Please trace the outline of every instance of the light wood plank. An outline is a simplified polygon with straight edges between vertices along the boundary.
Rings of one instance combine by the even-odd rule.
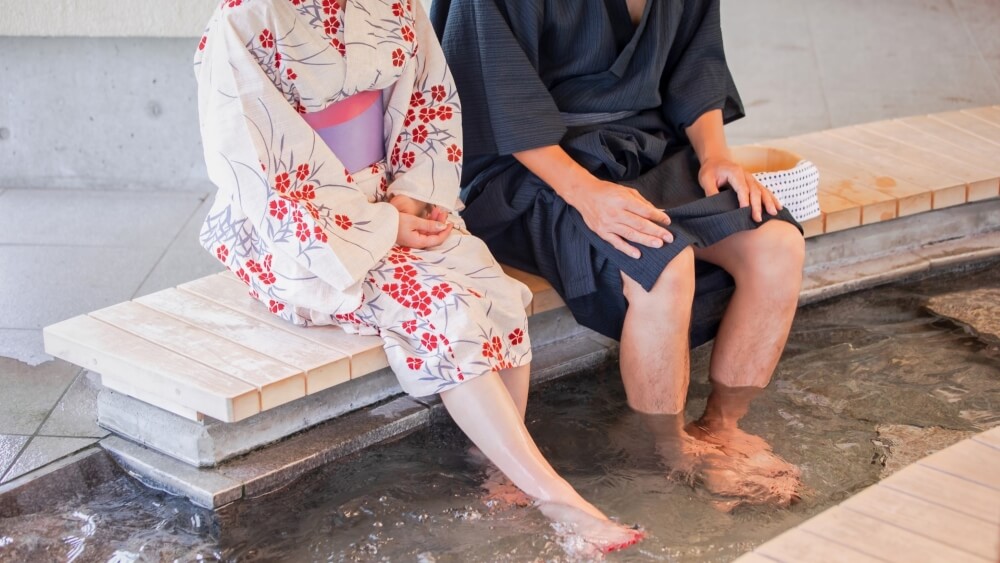
[[[966,109],[960,111],[988,123],[997,128],[1000,128],[1000,107],[994,106],[988,106],[984,107]]]
[[[991,488],[995,490],[1000,490],[1000,451],[972,440],[967,440],[918,461],[920,465],[931,467]]]
[[[984,142],[991,145],[1000,146],[1000,128],[996,127],[991,124],[966,113],[960,111],[950,112],[926,115],[926,117],[931,120],[936,121],[953,128],[959,129],[980,139]]]
[[[804,238],[809,238],[823,234],[824,230],[825,213],[821,212],[820,216],[801,222]]]
[[[817,195],[821,208],[824,212],[824,232],[829,233],[861,226],[861,206],[838,195],[820,190]]]
[[[806,144],[794,138],[774,141],[768,143],[785,147],[791,150],[804,151],[820,171],[821,182],[826,174],[833,174],[847,180],[858,186],[879,192],[896,199],[896,216],[901,217],[932,210],[932,193],[927,186],[919,186],[892,175],[878,175],[858,165],[856,161],[846,159],[826,150]]]
[[[162,397],[170,404],[181,405],[226,422],[238,421],[260,411],[259,393],[256,388],[209,367],[173,353],[138,337],[88,316],[79,316],[43,329],[46,352],[116,380],[123,380],[147,392],[149,400]]]
[[[933,562],[944,562],[954,563],[971,562],[982,563],[984,559],[888,524],[877,519],[840,507],[834,507],[800,525],[802,529],[832,541],[844,544],[854,549],[886,561],[902,563]]]
[[[566,305],[562,299],[548,281],[542,277],[505,265],[501,265],[507,275],[527,285],[534,295],[532,305],[532,309],[530,314],[538,314],[547,311],[557,309]]]
[[[780,535],[757,548],[756,552],[784,563],[842,563],[848,561],[859,563],[877,563],[881,560],[841,544],[805,531],[799,528],[795,528]]]
[[[795,140],[835,154],[854,163],[858,167],[879,176],[901,179],[911,184],[925,188],[933,193],[932,204],[937,208],[958,204],[956,197],[964,199],[966,187],[966,181],[928,167],[917,165],[893,155],[870,149],[827,132],[821,132],[793,138]]]
[[[306,392],[306,379],[303,371],[221,337],[134,302],[125,302],[117,305],[93,312],[90,316],[149,341],[163,348],[213,368],[245,382],[257,388],[261,395],[261,409],[266,410],[304,396]]]
[[[880,483],[879,486],[890,488],[980,519],[1000,528],[1000,491],[995,490],[919,464],[914,464],[892,475]]]
[[[294,335],[216,303],[177,289],[169,289],[137,299],[139,303],[261,353],[306,372],[306,393],[314,393],[350,379],[350,359],[346,354]]]
[[[321,326],[301,327],[288,322],[269,312],[264,305],[247,294],[247,286],[228,271],[217,275],[209,276],[178,286],[181,290],[196,294],[208,300],[215,302],[281,330],[341,352],[350,357],[351,377],[360,377],[388,366],[382,339],[377,336],[365,336],[347,333],[337,326]]]
[[[949,122],[933,118],[936,116],[914,116],[891,121],[906,128],[918,131],[924,134],[933,136],[942,141],[950,144],[957,149],[979,158],[982,166],[1000,168],[1000,130],[994,139],[986,139]]]
[[[892,120],[858,125],[857,129],[871,133],[892,141],[913,147],[964,167],[968,170],[978,170],[986,177],[1000,178],[1000,151],[996,151],[974,142],[963,143],[954,140],[958,135],[953,136],[951,140],[943,139],[937,135],[925,131],[918,127],[908,126],[904,120]],[[919,119],[913,119],[913,123],[919,123]]]
[[[954,548],[988,560],[1000,553],[1000,528],[993,524],[928,502],[889,488],[874,486],[865,490],[842,503],[840,507],[869,516]]]
[[[977,165],[958,162],[934,151],[912,146],[902,142],[872,133],[863,126],[854,126],[840,129],[830,130],[830,134],[855,143],[872,151],[878,151],[884,154],[890,154],[917,166],[932,166],[934,169],[959,179],[966,184],[996,180],[997,176],[990,170]]]
[[[204,415],[196,410],[168,401],[161,395],[149,392],[123,379],[116,379],[101,373],[101,382],[102,386],[182,417],[197,422],[204,422]]]
[[[759,554],[755,552],[749,552],[744,554],[734,561],[734,563],[775,563],[775,560],[764,556]]]
[[[976,441],[992,447],[996,449],[1000,450],[1000,425],[990,430],[981,433],[973,437]]]

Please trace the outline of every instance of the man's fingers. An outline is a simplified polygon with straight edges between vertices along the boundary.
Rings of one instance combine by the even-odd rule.
[[[641,257],[639,250],[629,244],[619,236],[613,233],[600,234],[604,240],[623,253],[635,259],[637,259]]]
[[[719,186],[717,177],[714,170],[706,169],[699,175],[699,182],[702,188],[705,192],[707,196],[712,196],[719,193]]]
[[[740,175],[729,179],[730,185],[737,195],[740,208],[750,206],[749,192],[749,188],[744,177]]]
[[[617,233],[630,241],[657,248],[661,247],[665,241],[668,243],[673,241],[673,236],[667,229],[637,215],[626,213],[619,219],[622,231]]]

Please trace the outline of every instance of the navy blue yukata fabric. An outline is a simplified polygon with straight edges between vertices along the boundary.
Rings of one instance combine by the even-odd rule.
[[[684,132],[702,113],[719,108],[726,122],[743,117],[743,108],[724,56],[718,0],[647,0],[639,24],[632,24],[625,0],[435,0],[430,15],[452,70],[463,106],[465,219],[471,231],[485,240],[500,261],[545,277],[562,296],[580,324],[619,339],[627,306],[623,294],[621,271],[650,290],[670,260],[689,245],[708,246],[732,234],[756,227],[747,208],[741,210],[732,190],[707,199],[697,182],[698,162]],[[633,187],[669,214],[675,241],[659,249],[640,247],[642,258],[636,260],[623,255],[588,229],[579,213],[510,155],[515,152],[559,144],[580,164],[600,178]],[[698,262],[690,345],[696,346],[713,338],[734,286],[732,278],[718,267]],[[787,210],[774,217],[797,225]]]

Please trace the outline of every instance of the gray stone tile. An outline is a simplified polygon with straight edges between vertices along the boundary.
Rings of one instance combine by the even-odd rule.
[[[210,508],[216,508],[234,501],[243,496],[243,485],[239,482],[210,469],[198,469],[175,459],[117,436],[111,436],[102,440],[100,444],[114,459],[132,475],[147,484],[176,495],[183,495],[199,506]]]
[[[987,67],[991,69],[995,80],[1000,84],[1000,31],[1000,4],[994,0],[954,0],[958,14],[986,62]]]
[[[2,476],[13,463],[24,446],[30,438],[30,436],[18,435],[10,435],[0,434],[0,476]]]
[[[97,395],[100,388],[99,374],[91,372],[85,372],[75,379],[42,426],[37,434],[46,436],[103,438],[110,433],[97,425]]]
[[[0,244],[72,245],[77,246],[156,246],[162,248],[169,244],[200,203],[204,193],[182,192],[171,193],[153,192],[12,189],[0,201]]]
[[[64,246],[0,246],[0,324],[0,328],[39,328],[70,317],[130,299],[163,251],[158,248],[147,247],[135,248],[68,247]]]
[[[6,482],[16,478],[83,449],[97,442],[97,439],[87,438],[41,437],[34,437],[25,449],[3,477],[1,482]]]
[[[830,127],[830,118],[825,101],[822,81],[817,67],[812,37],[809,31],[808,20],[801,2],[794,0],[759,0],[755,2],[723,2],[723,21],[727,58],[748,116],[727,126],[727,136],[763,139],[794,135]],[[767,29],[775,30],[768,33],[760,32]]]
[[[11,358],[32,366],[36,366],[47,361],[51,361],[53,357],[45,353],[41,330],[35,329],[0,329],[0,357]]]
[[[80,372],[80,368],[61,360],[57,360],[34,367],[6,358],[0,358],[0,387],[3,391],[0,395],[0,433],[33,435],[45,421],[48,415],[68,387]]]
[[[210,253],[200,245],[199,236],[202,224],[214,200],[214,194],[208,196],[190,217],[161,259],[139,289],[137,295],[145,295],[224,270],[224,266]]]
[[[949,0],[884,0],[877,2],[862,0],[845,0],[838,2],[811,0],[806,5],[833,126],[996,103],[1000,98],[1000,88]]]

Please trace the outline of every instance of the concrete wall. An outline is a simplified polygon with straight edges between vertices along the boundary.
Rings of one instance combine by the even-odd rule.
[[[107,37],[150,37],[157,38],[196,37],[200,35],[209,16],[219,2],[212,0],[0,0],[0,36]]]
[[[172,39],[129,38],[23,37],[0,37],[0,152],[0,188],[52,188],[205,190],[210,187],[204,167],[197,116],[195,79],[191,68],[198,38]]]

